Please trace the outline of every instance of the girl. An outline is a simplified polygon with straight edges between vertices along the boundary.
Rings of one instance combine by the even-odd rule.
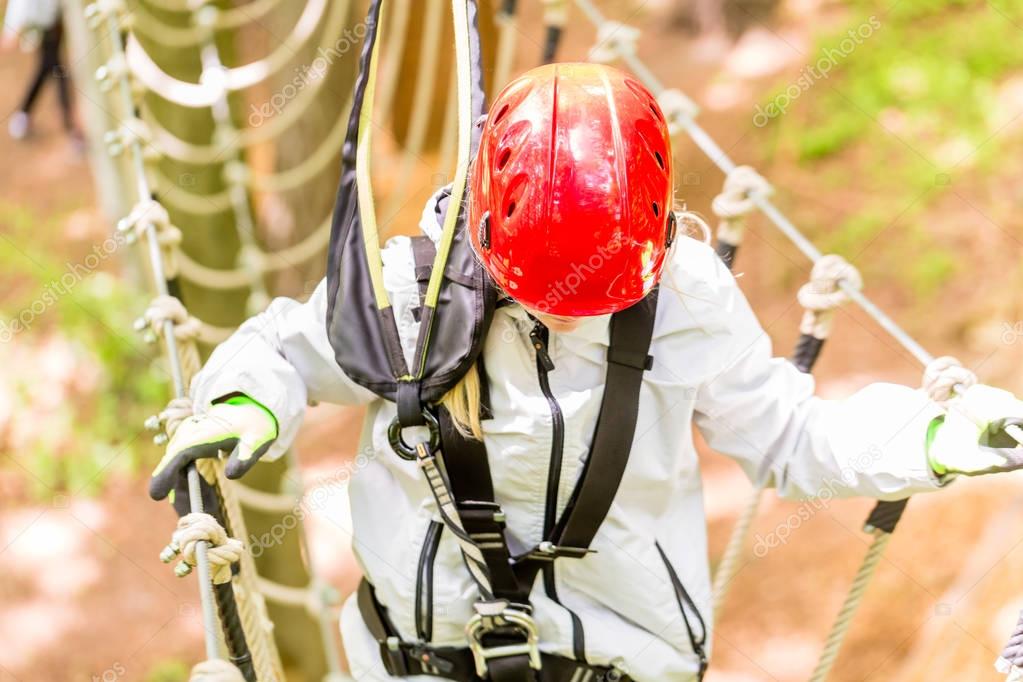
[[[663,114],[649,91],[621,71],[594,64],[558,64],[530,71],[509,85],[493,103],[472,171],[467,227],[475,256],[503,294],[483,343],[482,362],[439,401],[459,437],[483,453],[456,466],[442,446],[452,479],[482,465],[493,488],[458,506],[467,534],[480,547],[496,584],[509,565],[522,593],[481,600],[457,529],[450,528],[417,465],[394,456],[388,432],[397,410],[340,369],[326,326],[330,294],[323,282],[307,303],[279,298],[216,350],[191,387],[198,414],[177,429],[152,480],[151,495],[166,497],[190,461],[235,448],[227,463],[227,476],[239,477],[261,457],[276,458],[290,445],[311,400],[367,406],[362,452],[372,453],[350,485],[355,549],[367,581],[342,612],[342,630],[355,679],[562,680],[628,679],[653,682],[702,678],[710,646],[710,587],[701,483],[693,436],[694,425],[712,448],[735,458],[754,482],[775,485],[786,498],[814,496],[827,487],[834,493],[893,500],[939,488],[953,474],[1013,468],[1019,457],[996,436],[1002,421],[984,429],[954,413],[948,418],[917,389],[876,383],[839,402],[815,398],[813,379],[771,353],[771,344],[728,270],[705,243],[676,234],[670,141]],[[408,363],[418,336],[420,292],[410,238],[395,237],[382,251],[384,281]],[[962,401],[984,423],[1023,416],[1023,405],[1007,393],[975,386]],[[569,544],[565,517],[593,508],[575,488],[585,478],[587,487],[612,484],[589,539]],[[586,468],[605,441],[623,435],[630,454],[623,471]],[[442,191],[425,209],[420,228],[436,242],[446,197]],[[653,329],[623,335],[628,316],[645,306],[653,317]],[[640,378],[634,399],[622,374]]]

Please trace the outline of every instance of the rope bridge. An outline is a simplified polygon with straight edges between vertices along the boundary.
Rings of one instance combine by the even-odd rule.
[[[146,421],[161,445],[191,411],[186,386],[201,365],[198,343],[218,343],[232,332],[190,316],[178,294],[178,277],[212,291],[247,290],[249,313],[260,311],[270,299],[264,276],[322,256],[331,230],[330,214],[305,239],[272,253],[258,244],[251,194],[295,190],[319,176],[339,155],[351,103],[351,93],[318,148],[291,168],[262,173],[247,165],[244,151],[276,140],[310,113],[325,78],[312,79],[279,113],[255,126],[236,128],[228,96],[268,81],[319,31],[321,45],[328,48],[342,37],[351,0],[306,0],[291,32],[264,58],[240,66],[225,68],[216,41],[217,32],[238,29],[269,15],[282,0],[257,0],[222,10],[207,0],[148,0],[160,12],[189,13],[189,26],[169,26],[143,4],[98,0],[85,10],[91,27],[109,44],[110,55],[95,77],[125,119],[104,138],[111,155],[127,155],[137,204],[116,227],[145,249],[156,297],[136,327],[152,340],[163,339],[175,393],[166,410]],[[198,573],[207,660],[193,670],[193,680],[283,682],[283,672],[266,609],[266,600],[316,611],[329,651],[333,644],[333,607],[316,577],[307,588],[288,587],[258,576],[250,553],[234,537],[247,537],[241,507],[278,512],[293,510],[303,496],[265,493],[225,479],[221,463],[206,460],[188,469],[190,514],[183,516],[162,559],[179,560],[177,574]],[[801,371],[810,373],[831,330],[836,308],[850,301],[860,307],[926,368],[924,386],[933,400],[948,401],[977,379],[952,358],[935,358],[862,293],[859,272],[840,257],[822,254],[771,201],[772,186],[752,168],[736,165],[696,121],[700,108],[680,90],[667,88],[637,55],[638,29],[608,20],[590,0],[574,0],[574,5],[596,30],[597,42],[589,54],[591,61],[621,61],[656,95],[674,136],[685,134],[726,174],[724,186],[711,208],[719,220],[716,249],[729,268],[736,259],[749,214],[759,209],[813,264],[810,280],[797,295],[805,311],[792,360]],[[810,682],[821,682],[828,677],[856,611],[907,503],[878,502],[864,528],[873,538],[828,636]],[[425,101],[438,86],[448,88],[440,146],[444,177],[454,169],[458,106],[453,77],[442,85],[438,80],[442,2],[426,4],[413,100]],[[181,231],[172,224],[167,208],[195,218],[229,215],[242,246],[235,267],[223,269],[202,264],[181,249]],[[714,575],[712,600],[715,614],[723,607],[731,581],[742,568],[750,530],[765,489],[756,488],[741,514]],[[180,107],[209,110],[215,126],[211,143],[193,143],[171,132],[140,99],[148,91]],[[428,106],[412,107],[395,186],[385,208],[389,216],[399,211],[411,173],[426,143],[431,112]],[[498,88],[508,80],[516,55],[516,1],[504,0],[495,11],[497,38],[493,74]],[[161,158],[202,167],[223,166],[224,190],[199,194],[172,182],[155,164]],[[163,46],[197,51],[203,68],[196,84],[172,77],[148,54],[134,33]],[[377,121],[390,121],[400,80],[401,40],[385,44],[374,110]],[[543,62],[554,59],[569,16],[569,0],[543,0]],[[411,24],[412,0],[395,0],[389,12],[389,29],[403,37]],[[1004,657],[1004,671],[1023,678],[1023,621]],[[214,491],[220,519],[204,512],[203,488]],[[340,680],[337,651],[331,652],[331,679]]]

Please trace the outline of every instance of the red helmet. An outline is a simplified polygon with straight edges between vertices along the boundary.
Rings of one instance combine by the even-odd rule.
[[[622,310],[641,300],[658,281],[674,232],[672,161],[669,133],[662,111],[649,90],[625,73],[604,65],[584,63],[549,64],[527,72],[506,87],[491,106],[473,168],[468,211],[471,244],[492,277],[507,294],[529,308],[554,315],[573,316],[598,315]]]

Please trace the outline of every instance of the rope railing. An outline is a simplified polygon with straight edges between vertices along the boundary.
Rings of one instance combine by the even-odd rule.
[[[662,105],[672,133],[684,132],[709,159],[730,178],[743,171],[695,120],[699,110],[695,103],[679,91],[667,89],[637,54],[638,30],[607,19],[590,0],[574,0],[575,4],[596,28],[599,43],[590,53],[590,58],[597,61],[620,60],[652,91]],[[879,502],[868,520],[867,529],[874,538],[827,638],[823,651],[811,678],[811,682],[822,682],[827,678],[851,624],[852,618],[861,601],[905,505],[904,500],[899,503]],[[857,282],[849,278],[839,278],[833,283],[842,294],[858,306],[925,368],[930,368],[936,359],[860,290]],[[728,585],[738,569],[742,549],[762,494],[759,489],[754,492],[740,517],[715,579],[713,598],[715,612],[720,608]],[[826,257],[771,201],[765,184],[761,191],[751,192],[745,198],[759,210],[816,266]],[[719,246],[719,253],[730,263],[742,233],[738,230],[729,230],[726,224],[724,247]],[[1023,430],[1013,426],[1008,434],[1023,445]],[[891,521],[889,528],[880,528],[870,521],[879,516]],[[956,383],[950,391],[953,396],[962,392],[964,385]],[[1003,663],[1011,657],[1003,657],[999,663],[1011,672],[1016,669]],[[1023,642],[1023,626],[1019,639]]]
[[[330,218],[308,236],[291,247],[265,254],[254,241],[254,224],[247,193],[249,185],[269,192],[301,184],[335,157],[341,143],[330,136],[317,152],[294,168],[274,174],[253,175],[240,157],[241,144],[230,147],[224,174],[229,186],[223,194],[243,243],[241,267],[223,272],[199,265],[180,250],[180,231],[170,225],[166,210],[150,197],[154,193],[147,174],[159,153],[153,148],[154,133],[136,110],[135,97],[142,91],[127,65],[121,31],[134,23],[121,0],[100,0],[87,11],[94,27],[109,23],[110,41],[115,48],[105,67],[97,74],[105,91],[121,95],[119,102],[127,117],[118,129],[106,135],[110,153],[130,153],[139,200],[131,215],[119,223],[119,229],[147,241],[158,297],[137,328],[158,331],[165,337],[176,392],[171,405],[180,404],[192,411],[186,393],[188,380],[199,368],[196,341],[218,342],[233,330],[204,323],[188,315],[178,300],[169,295],[168,281],[175,277],[225,279],[245,277],[244,287],[259,294],[263,275],[305,261],[323,251],[329,238]],[[284,679],[260,587],[280,596],[271,582],[257,576],[251,554],[245,551],[240,558],[242,568],[229,586],[210,584],[210,541],[215,543],[219,579],[225,577],[223,559],[237,554],[219,543],[233,533],[246,537],[237,491],[243,486],[225,481],[220,463],[205,461],[188,470],[191,509],[196,513],[202,513],[201,478],[212,481],[225,517],[226,530],[193,533],[178,574],[188,573],[193,563],[199,575],[207,654],[212,663],[220,656],[217,610],[224,627],[223,634],[233,659],[247,681],[257,679],[247,648],[242,660],[233,658],[237,646],[247,647],[247,636],[254,643],[251,653],[260,682]],[[204,85],[217,84],[217,76],[225,73],[212,33],[223,26],[220,13],[204,3],[193,4],[193,25],[202,31],[201,60]],[[319,624],[328,656],[331,679],[341,679],[333,635],[325,589],[314,579],[307,588],[289,588],[289,604],[299,590],[308,594],[307,605],[318,605]],[[238,132],[232,126],[226,88],[220,86],[218,99],[208,103],[215,121],[215,141],[238,140],[249,143],[260,140],[249,128]],[[269,140],[291,125],[308,107],[317,92],[311,83],[301,107],[293,100],[286,113],[267,122],[262,136]],[[147,428],[163,431],[153,439],[160,445],[180,419],[174,407],[147,421]],[[210,154],[211,158],[190,159],[206,164],[223,162],[224,144],[189,148]],[[351,0],[333,2],[332,13],[339,34]],[[244,495],[246,506],[260,510],[267,494]],[[173,542],[163,558],[170,560],[179,552]],[[159,140],[175,139],[157,126]],[[189,195],[189,199],[206,200],[198,195]]]
[[[195,548],[206,654],[208,659],[219,659],[218,621],[214,611],[214,598],[208,552],[208,542],[198,541]],[[124,59],[119,20],[119,15],[123,7],[120,3],[106,2],[89,6],[86,11],[91,25],[98,31],[105,30],[115,58]],[[143,229],[154,287],[160,296],[170,295],[163,267],[162,249],[156,225],[149,220]],[[168,319],[163,325],[162,334],[167,354],[175,398],[186,397],[186,379],[181,364],[173,323]],[[136,181],[137,201],[142,202],[152,199],[145,171],[145,161],[141,142],[137,139],[128,144]],[[187,469],[190,508],[192,513],[203,513],[200,474],[193,465]],[[131,85],[126,78],[121,78],[116,89],[125,111],[133,111],[135,107]]]

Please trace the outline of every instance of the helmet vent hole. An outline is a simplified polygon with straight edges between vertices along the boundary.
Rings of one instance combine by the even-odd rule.
[[[507,164],[510,158],[511,154],[511,148],[505,148],[500,154],[496,166],[497,170],[502,170]]]
[[[653,202],[652,207],[653,213],[655,217],[659,217],[660,215],[660,208],[658,203],[657,202]]]
[[[656,151],[654,153],[655,159],[659,167],[663,170],[665,169],[665,165],[664,160],[660,152]]]
[[[505,104],[499,111],[497,115],[494,120],[495,124],[501,121],[508,112],[510,107],[510,104]]]
[[[513,201],[508,204],[506,211],[506,218],[510,218],[514,212],[516,207],[516,203],[517,202]]]

